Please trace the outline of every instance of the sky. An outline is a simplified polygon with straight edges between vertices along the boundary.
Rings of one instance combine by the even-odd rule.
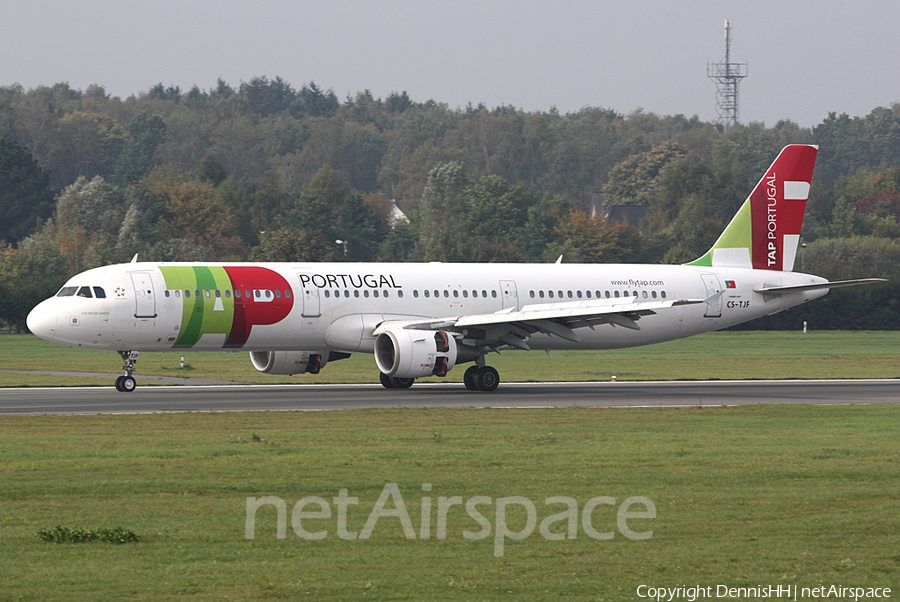
[[[574,112],[585,106],[609,108],[626,115],[638,109],[663,115],[696,115],[703,121],[716,121],[716,87],[706,76],[707,64],[724,59],[724,18],[733,19],[731,61],[748,63],[748,77],[740,82],[740,121],[773,124],[785,118],[812,128],[833,112],[863,117],[874,108],[900,101],[900,2],[865,0],[644,1],[526,0],[368,0],[257,0],[253,1],[165,0],[138,3],[118,0],[7,2],[0,45],[0,86],[19,84],[27,89],[62,82],[82,90],[95,83],[123,99],[161,83],[167,86],[213,88],[220,77],[235,88],[256,76],[281,77],[296,89],[311,81],[341,98],[368,89],[377,99],[405,90],[414,101],[436,100],[453,108],[482,103],[489,107],[506,105],[529,111]]]

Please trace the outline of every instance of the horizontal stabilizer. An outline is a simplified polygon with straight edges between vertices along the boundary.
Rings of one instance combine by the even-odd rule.
[[[839,288],[879,282],[886,282],[886,279],[878,278],[869,278],[865,279],[860,279],[820,283],[804,285],[796,285],[769,287],[753,290],[757,293],[770,294],[776,295],[817,290]]]

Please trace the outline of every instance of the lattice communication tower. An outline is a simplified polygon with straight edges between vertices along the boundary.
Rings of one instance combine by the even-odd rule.
[[[738,125],[739,112],[738,107],[739,96],[738,85],[741,79],[747,77],[747,63],[731,63],[730,54],[732,19],[725,19],[725,45],[726,49],[724,61],[716,63],[707,63],[707,76],[716,83],[717,93],[717,100],[716,105],[718,116],[717,123],[722,125],[725,131]]]

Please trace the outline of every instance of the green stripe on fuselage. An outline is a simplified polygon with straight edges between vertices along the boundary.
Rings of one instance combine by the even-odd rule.
[[[230,293],[226,296],[225,291],[231,291],[232,287],[230,279],[224,268],[220,267],[192,266],[160,266],[168,289],[180,289],[182,293],[183,312],[179,335],[172,348],[189,348],[195,346],[203,334],[222,334],[227,337],[232,328],[234,312],[234,301]],[[183,292],[190,291],[190,298]]]

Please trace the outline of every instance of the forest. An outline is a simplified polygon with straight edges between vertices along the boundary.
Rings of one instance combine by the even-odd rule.
[[[256,77],[235,87],[220,79],[215,89],[182,89],[160,83],[124,99],[107,94],[100,84],[78,91],[63,83],[26,90],[17,85],[0,87],[0,327],[23,332],[26,314],[37,302],[54,294],[68,277],[91,267],[138,258],[149,261],[411,261],[552,262],[562,254],[564,262],[683,263],[705,253],[782,147],[793,142],[820,145],[797,268],[832,279],[878,276],[891,283],[835,291],[818,302],[748,324],[749,328],[799,329],[805,320],[815,329],[899,329],[900,317],[900,104],[874,108],[866,117],[832,113],[811,129],[783,120],[770,127],[756,122],[727,130],[693,116],[663,116],[638,110],[626,115],[595,106],[572,113],[528,112],[509,106],[452,108],[435,100],[417,101],[400,91],[378,99],[366,90],[342,99],[313,82],[295,88],[281,78]],[[645,205],[647,215],[636,224],[608,222],[604,215],[616,205]],[[396,219],[395,204],[409,219]]]

